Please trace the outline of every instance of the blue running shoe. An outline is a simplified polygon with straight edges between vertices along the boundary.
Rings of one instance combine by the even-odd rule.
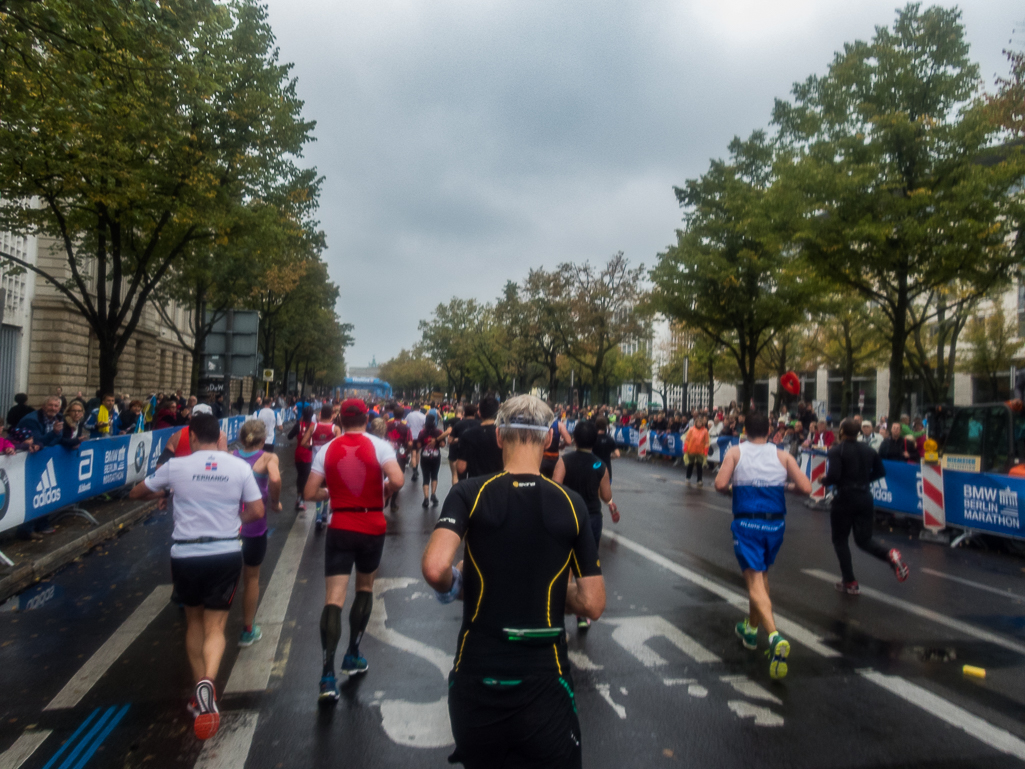
[[[775,680],[779,680],[785,678],[788,672],[788,666],[787,661],[790,651],[790,643],[777,632],[769,638],[770,648],[766,653],[770,658],[770,677]]]
[[[343,658],[341,668],[341,672],[349,676],[365,673],[368,669],[368,661],[360,654],[354,655],[346,654]]]
[[[336,704],[340,698],[340,694],[334,674],[323,675],[320,681],[320,691],[318,701],[321,705],[328,704]]]
[[[737,623],[735,627],[736,634],[741,640],[744,647],[749,650],[753,650],[757,649],[757,629],[750,626],[748,620],[746,619]]]
[[[241,647],[248,647],[262,638],[262,631],[260,626],[254,624],[251,631],[242,630],[238,644]]]

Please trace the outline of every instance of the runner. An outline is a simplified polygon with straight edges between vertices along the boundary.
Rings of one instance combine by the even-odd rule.
[[[545,447],[541,467],[541,473],[546,477],[551,478],[556,465],[559,459],[561,447],[569,445],[573,442],[563,421],[557,418],[552,426],[552,431]]]
[[[458,484],[449,494],[421,562],[424,577],[444,604],[463,596],[463,617],[453,669],[449,678],[449,711],[456,748],[448,760],[471,769],[498,767],[582,767],[581,737],[563,619],[567,611],[596,620],[605,608],[605,588],[592,533],[583,519],[585,504],[578,494],[540,476],[540,464],[553,412],[539,399],[525,394],[506,401],[498,415],[499,439],[504,458],[504,472],[487,478],[477,477]],[[452,564],[465,538],[466,557],[473,568]],[[577,576],[576,584],[567,584],[570,571]]]
[[[425,424],[425,416],[418,408],[414,407],[406,415],[405,419],[407,427],[409,428],[410,438],[414,439],[419,435]],[[417,482],[419,475],[418,471],[419,465],[420,453],[415,444],[411,444],[409,451],[410,456],[409,461],[412,468],[412,481]]]
[[[409,456],[409,451],[412,441],[412,436],[408,426],[403,420],[403,410],[401,406],[395,405],[392,410],[392,420],[388,423],[387,439],[396,453],[396,458],[404,475]],[[390,512],[398,512],[398,489],[391,497],[390,504]]]
[[[561,455],[553,472],[552,480],[578,493],[583,499],[589,514],[589,525],[594,537],[596,549],[600,546],[603,524],[602,501],[608,503],[613,523],[618,523],[620,518],[618,508],[612,499],[611,483],[608,469],[604,462],[592,452],[597,436],[595,424],[588,420],[579,420],[572,433],[577,450]],[[578,615],[578,629],[588,629],[592,620]]]
[[[341,615],[351,570],[356,567],[356,595],[349,615],[350,641],[342,662],[341,672],[350,675],[365,673],[369,665],[360,652],[359,644],[369,620],[372,608],[374,578],[381,559],[386,529],[383,507],[386,499],[403,485],[404,478],[393,449],[387,442],[366,434],[367,406],[361,399],[348,399],[341,404],[341,417],[345,432],[316,454],[304,495],[307,500],[329,501],[331,509],[330,527],[325,538],[326,597],[320,625],[323,654],[323,669],[320,685],[319,701],[323,704],[335,704],[340,697],[334,670],[334,657],[341,634]]]
[[[834,585],[838,591],[853,595],[860,594],[860,588],[854,575],[849,540],[853,528],[856,544],[861,550],[890,565],[899,581],[903,582],[909,577],[909,571],[898,549],[889,549],[872,538],[874,519],[874,502],[870,489],[871,483],[885,476],[885,468],[879,454],[867,444],[859,442],[860,427],[853,419],[844,419],[840,426],[841,441],[830,448],[827,455],[827,472],[822,484],[837,488],[831,503],[831,518],[832,540],[841,568],[842,581]]]
[[[456,452],[452,437],[454,429],[463,419],[465,414],[463,406],[459,404],[454,411],[447,412],[444,421],[445,430],[442,437],[448,440],[449,448],[448,455],[449,467],[451,474],[453,487],[458,481],[458,474]]]
[[[617,446],[614,438],[608,434],[609,421],[604,417],[599,417],[595,422],[598,435],[593,451],[595,455],[602,459],[605,463],[608,469],[610,481],[612,477],[612,460],[620,458],[621,454]]]
[[[787,675],[790,644],[778,631],[773,618],[767,573],[783,542],[786,511],[785,491],[789,488],[807,496],[812,486],[789,453],[779,451],[776,446],[768,442],[769,423],[766,415],[752,412],[746,420],[747,441],[728,449],[715,480],[716,491],[733,495],[733,522],[731,527],[735,552],[745,579],[749,595],[749,617],[736,624],[736,632],[746,649],[757,649],[757,628],[764,627],[769,636],[770,678],[781,679]]]
[[[220,721],[216,698],[215,681],[225,646],[225,628],[229,611],[243,567],[240,526],[261,520],[265,513],[262,495],[249,463],[218,450],[219,424],[211,414],[192,415],[188,433],[193,452],[189,457],[176,458],[159,467],[155,473],[135,486],[129,495],[133,499],[165,498],[173,491],[174,544],[171,549],[171,573],[177,600],[184,604],[187,624],[186,647],[196,686],[188,708],[194,717],[194,732],[199,739],[208,739],[216,734]]]
[[[243,605],[244,625],[238,644],[242,647],[250,646],[262,637],[262,630],[254,623],[259,597],[259,580],[260,568],[267,551],[267,524],[266,515],[257,521],[244,524],[241,529],[243,564]],[[251,467],[258,486],[261,491],[265,511],[281,512],[281,480],[278,457],[272,452],[262,450],[266,436],[266,428],[260,420],[251,420],[243,425],[240,431],[240,438],[243,448],[234,451],[233,455],[242,459]]]
[[[480,422],[466,430],[460,437],[459,457],[457,466],[460,474],[465,473],[469,478],[495,474],[503,470],[503,460],[501,448],[497,445],[495,421],[499,408],[498,400],[492,396],[483,397],[478,406]]]
[[[461,417],[450,429],[449,444],[449,459],[454,485],[467,477],[465,470],[459,471],[459,461],[461,453],[460,442],[461,436],[469,429],[479,424],[477,418],[477,408],[475,404],[468,404],[460,407]]]
[[[185,457],[191,455],[192,451],[189,425],[194,416],[202,414],[212,416],[212,410],[208,404],[198,404],[191,410],[188,424],[171,436],[157,461],[157,467],[161,466],[173,457]],[[217,441],[217,450],[227,452],[227,435],[222,430]]]
[[[276,432],[281,430],[282,423],[281,418],[272,407],[272,400],[268,399],[255,413],[252,418],[260,419],[264,424],[267,430],[266,443],[263,450],[270,452],[274,452],[274,448]]]
[[[440,450],[444,445],[443,431],[436,426],[436,417],[432,414],[428,414],[426,419],[424,428],[420,431],[415,444],[422,457],[424,499],[421,507],[435,506],[439,503],[436,494],[441,463],[441,454]]]
[[[333,422],[334,408],[332,404],[326,403],[320,409],[320,420],[307,428],[302,439],[302,443],[309,447],[314,457],[325,446],[332,440],[342,434],[342,429]],[[315,527],[317,531],[321,531],[326,524],[327,516],[326,512],[327,504],[322,502],[315,505],[316,513]]]
[[[303,492],[308,478],[313,457],[313,452],[309,445],[304,445],[303,440],[309,427],[313,425],[313,416],[314,412],[312,406],[303,405],[300,418],[295,423],[287,436],[289,440],[297,439],[294,458],[297,475],[296,485],[297,493],[295,507],[297,511],[305,512],[305,503],[303,499]]]

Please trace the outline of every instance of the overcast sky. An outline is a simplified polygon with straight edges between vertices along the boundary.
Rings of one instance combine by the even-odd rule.
[[[710,157],[722,157],[730,138],[767,126],[774,97],[788,97],[792,83],[823,71],[844,42],[871,38],[875,26],[893,23],[895,0],[693,0],[588,0],[269,0],[270,18],[284,60],[294,62],[307,117],[317,121],[316,140],[305,156],[326,177],[319,216],[327,236],[329,272],[342,291],[338,307],[342,319],[355,325],[356,344],[346,354],[350,367],[384,361],[418,341],[417,323],[454,295],[493,300],[507,279],[522,280],[530,268],[572,261],[600,262],[621,249],[633,263],[651,264],[673,239],[681,218],[672,188],[706,171]],[[1019,48],[1025,35],[1011,32],[1025,17],[1025,5],[1007,0],[971,0],[960,5],[972,54],[989,86],[1007,67],[1001,51],[1013,36]]]

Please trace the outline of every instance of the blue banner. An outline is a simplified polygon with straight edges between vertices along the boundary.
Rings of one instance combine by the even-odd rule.
[[[1023,537],[1018,506],[1019,497],[1025,494],[1025,479],[993,474],[944,470],[943,475],[945,513],[947,525],[1015,537]]]
[[[922,516],[921,490],[922,484],[920,465],[887,460],[883,460],[886,476],[871,484],[871,491],[877,507],[916,516]]]

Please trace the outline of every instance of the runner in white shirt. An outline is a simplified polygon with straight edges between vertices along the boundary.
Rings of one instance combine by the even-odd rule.
[[[259,409],[254,415],[254,417],[261,420],[267,428],[267,438],[264,447],[264,451],[273,452],[275,442],[276,432],[281,430],[282,423],[281,418],[268,403]]]
[[[188,707],[195,717],[194,732],[199,739],[207,739],[215,735],[220,724],[214,683],[225,647],[225,628],[228,614],[243,567],[240,525],[258,520],[265,514],[261,493],[248,462],[216,449],[220,433],[219,424],[212,414],[195,414],[190,421],[189,433],[192,455],[170,459],[152,475],[135,486],[129,496],[133,499],[162,499],[173,492],[174,543],[171,549],[171,573],[178,599],[184,604],[187,619],[186,648],[197,685]],[[240,514],[240,501],[245,507]]]
[[[411,409],[406,415],[405,422],[410,431],[410,435],[414,441],[420,434],[424,427],[426,419],[425,415],[418,409]],[[419,474],[418,470],[420,461],[420,450],[414,446],[410,451],[410,465],[413,471],[412,476],[412,481],[417,481]]]

